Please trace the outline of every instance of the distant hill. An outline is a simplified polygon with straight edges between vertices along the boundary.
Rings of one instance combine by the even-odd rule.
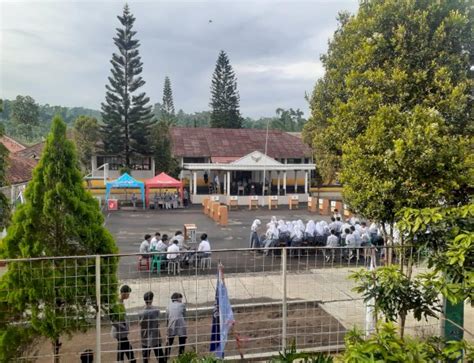
[[[61,116],[68,126],[72,126],[73,122],[78,116],[82,115],[96,117],[100,122],[101,118],[100,111],[82,107],[75,107],[53,106],[46,104],[39,104],[39,125],[33,127],[33,137],[30,139],[25,139],[18,127],[12,122],[11,116],[13,100],[5,100],[3,102],[3,112],[0,113],[0,121],[4,126],[6,134],[25,144],[30,145],[42,141],[49,131],[52,119],[57,113]]]

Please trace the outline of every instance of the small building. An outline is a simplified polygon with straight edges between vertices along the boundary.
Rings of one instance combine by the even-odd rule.
[[[311,174],[315,167],[313,162],[311,149],[298,137],[283,131],[275,130],[267,130],[255,129],[190,128],[180,127],[171,128],[172,150],[173,156],[179,159],[182,167],[181,178],[190,189],[191,198],[193,203],[200,203],[203,198],[211,194],[218,194],[225,198],[235,195],[243,196],[242,204],[247,203],[249,195],[271,195],[282,196],[281,203],[287,203],[287,194],[298,194],[301,201],[305,201],[308,195]]]

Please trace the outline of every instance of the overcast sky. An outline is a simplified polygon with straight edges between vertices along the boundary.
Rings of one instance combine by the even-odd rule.
[[[336,28],[336,18],[339,11],[347,10],[353,13],[357,10],[358,0],[294,1],[281,2],[271,1],[131,1],[127,2],[136,18],[135,29],[141,43],[140,52],[144,66],[142,75],[147,84],[142,88],[154,103],[161,100],[164,77],[168,75],[171,79],[176,110],[181,109],[189,113],[209,109],[210,83],[218,54],[221,49],[226,51],[237,75],[241,109],[243,116],[257,117],[273,115],[276,108],[300,108],[308,115],[308,106],[304,98],[305,92],[311,92],[316,80],[324,71],[318,57],[327,50],[327,42]],[[0,78],[0,98],[12,99],[19,94],[32,96],[37,102],[68,106],[81,106],[98,109],[104,98],[105,87],[110,71],[110,55],[116,51],[112,38],[119,23],[116,17],[123,9],[124,1],[0,1],[0,55],[1,59]]]

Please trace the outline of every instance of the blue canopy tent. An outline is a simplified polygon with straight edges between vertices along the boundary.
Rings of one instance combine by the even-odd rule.
[[[135,189],[140,188],[141,194],[141,198],[143,202],[143,209],[145,209],[145,190],[144,183],[133,178],[127,172],[117,179],[106,183],[106,195],[105,197],[107,205],[110,195],[111,189],[116,189],[131,188]]]

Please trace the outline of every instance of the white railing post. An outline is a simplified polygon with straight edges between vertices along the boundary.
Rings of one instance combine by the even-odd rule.
[[[95,271],[96,273],[96,303],[97,307],[96,318],[96,347],[95,362],[101,363],[101,292],[100,259],[100,255],[96,255]]]
[[[282,274],[282,341],[281,343],[282,347],[282,351],[286,349],[287,333],[287,248],[283,247],[281,252]]]

